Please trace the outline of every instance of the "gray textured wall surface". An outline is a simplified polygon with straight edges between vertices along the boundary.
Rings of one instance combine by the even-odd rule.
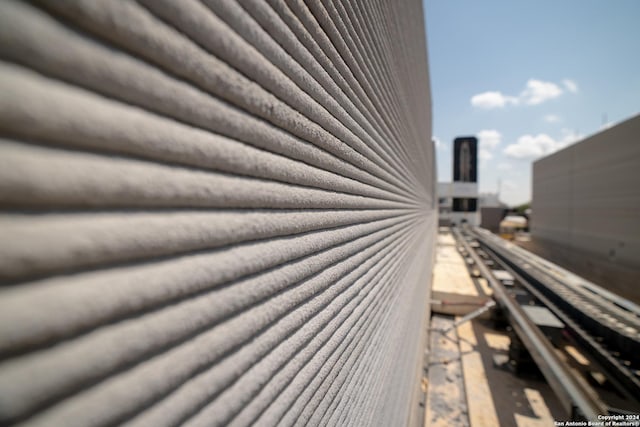
[[[0,422],[47,426],[161,425],[405,425],[416,414],[435,230],[434,173],[429,84],[421,1],[157,0],[121,1],[45,0],[32,2],[2,1],[0,10]]]
[[[640,220],[640,115],[592,136],[559,152],[534,162],[531,235],[548,255],[552,256],[605,287],[626,297],[640,301]]]

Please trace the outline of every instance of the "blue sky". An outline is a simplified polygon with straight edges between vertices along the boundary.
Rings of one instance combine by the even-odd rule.
[[[478,135],[480,140],[479,186],[481,192],[496,192],[500,181],[500,198],[509,205],[530,201],[531,161],[600,131],[605,127],[640,113],[640,0],[563,0],[559,1],[453,0],[424,0],[430,66],[433,110],[433,136],[437,139],[438,181],[451,181],[451,145],[455,136]]]

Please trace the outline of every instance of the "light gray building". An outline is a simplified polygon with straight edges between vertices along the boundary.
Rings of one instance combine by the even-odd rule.
[[[617,125],[602,131],[556,153],[536,161],[533,166],[533,188],[531,229],[533,245],[553,260],[566,266],[596,283],[636,302],[640,301],[640,116],[635,116]]]

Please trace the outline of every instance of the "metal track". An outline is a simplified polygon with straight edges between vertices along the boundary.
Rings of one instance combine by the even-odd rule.
[[[476,229],[471,233],[486,249],[495,253],[504,264],[520,277],[521,283],[558,317],[563,321],[574,339],[596,360],[608,378],[627,399],[637,400],[640,395],[639,359],[640,349],[640,319],[636,313],[640,311],[637,306],[616,296],[609,296],[604,292],[596,292],[584,286],[585,281],[577,282],[571,274],[545,260],[538,257],[481,229]],[[565,276],[573,280],[563,280]]]
[[[454,234],[472,259],[482,275],[488,280],[500,305],[505,311],[514,329],[569,414],[575,419],[597,420],[597,416],[613,410],[601,401],[592,388],[563,361],[541,331],[527,316],[522,308],[494,276],[483,260],[470,245],[466,238],[476,240],[480,245],[484,256],[511,273],[519,284],[540,304],[550,309],[565,325],[573,340],[596,361],[597,365],[624,398],[639,404],[640,386],[633,361],[637,358],[639,341],[637,332],[640,328],[639,309],[633,304],[583,281],[576,280],[575,276],[483,230],[464,228],[465,237],[459,230],[454,229]]]

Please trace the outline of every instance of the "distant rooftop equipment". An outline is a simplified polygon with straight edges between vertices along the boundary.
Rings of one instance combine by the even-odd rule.
[[[509,226],[515,228],[526,228],[527,224],[527,218],[521,216],[509,215],[505,217],[501,223],[501,226]]]
[[[506,209],[502,207],[487,207],[483,206],[482,201],[480,201],[480,227],[487,229],[492,232],[497,233],[499,232],[500,223],[504,217]]]

